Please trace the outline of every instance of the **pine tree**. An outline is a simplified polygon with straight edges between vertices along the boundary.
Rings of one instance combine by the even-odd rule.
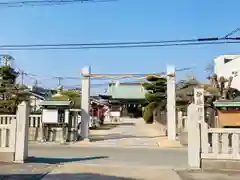
[[[16,113],[17,107],[22,101],[28,100],[29,94],[24,87],[21,86],[16,84],[16,79],[18,75],[18,74],[15,70],[8,65],[0,67],[0,113]]]
[[[161,106],[162,108],[165,107],[166,103],[166,89],[167,89],[166,85],[167,81],[166,78],[162,77],[159,77],[151,75],[152,76],[148,76],[147,79],[148,82],[144,83],[143,82],[143,86],[147,92],[146,91],[145,97],[147,105],[148,106],[145,106],[143,118],[148,123],[152,123],[153,121],[153,112],[156,107]]]

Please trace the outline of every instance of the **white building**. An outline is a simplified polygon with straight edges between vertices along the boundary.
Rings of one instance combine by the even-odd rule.
[[[41,106],[40,108],[40,104],[45,98],[45,97],[40,95],[36,93],[30,92],[30,104],[31,112],[35,112],[40,110]]]
[[[225,78],[229,78],[231,75],[233,78],[232,85],[231,87],[236,89],[240,91],[240,55],[222,55],[214,59],[215,65],[215,72],[218,77],[222,76]]]
[[[54,90],[47,89],[37,86],[28,86],[28,88],[30,91],[30,100],[31,112],[34,112],[39,111],[41,107],[40,108],[40,103],[47,98],[52,96],[52,95],[56,93],[57,92],[53,92],[57,90],[52,91]]]

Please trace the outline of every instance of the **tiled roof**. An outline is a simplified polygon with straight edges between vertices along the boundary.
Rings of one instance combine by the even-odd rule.
[[[40,102],[40,106],[56,106],[54,105],[61,106],[69,106],[71,102],[69,101],[57,101],[51,100],[48,100]]]
[[[30,91],[30,93],[31,95],[36,97],[42,100],[46,99],[45,98],[45,96],[41,94]]]

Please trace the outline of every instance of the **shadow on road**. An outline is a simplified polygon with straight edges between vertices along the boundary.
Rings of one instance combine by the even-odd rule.
[[[122,122],[124,123],[118,122],[120,123],[108,123],[104,124],[99,127],[95,129],[93,129],[94,131],[103,130],[110,130],[119,126],[135,126],[135,123],[126,123]]]
[[[95,129],[93,129],[94,131],[103,130],[110,130],[120,125],[118,124],[104,124],[99,127]]]
[[[4,175],[0,175],[0,179],[3,180],[41,180],[43,177],[43,180],[63,180],[72,179],[85,180],[89,179],[94,180],[138,180],[136,179],[123,177],[111,176],[99,174],[89,173],[80,173],[72,174],[74,173],[69,174],[65,174],[62,173],[58,174],[47,174],[49,175],[43,174],[20,174]]]
[[[109,157],[107,156],[95,156],[91,157],[77,158],[54,158],[38,157],[29,157],[27,161],[27,163],[34,163],[51,164],[58,164],[71,162],[84,161],[90,160],[105,159]]]

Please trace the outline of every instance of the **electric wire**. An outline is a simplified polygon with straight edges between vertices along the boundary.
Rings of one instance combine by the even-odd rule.
[[[94,3],[107,2],[118,1],[116,0],[37,0],[33,1],[12,1],[0,2],[0,8],[13,8],[26,7],[45,6],[49,6],[66,5],[80,3]]]
[[[29,47],[14,45],[14,47],[1,47],[0,45],[0,51],[22,51],[41,50],[71,50],[90,49],[114,49],[133,48],[151,48],[164,47],[191,46],[210,45],[232,44],[239,44],[240,42],[240,41],[233,41],[227,40],[229,41],[210,42],[202,42],[182,43],[171,43],[147,44],[149,43],[145,44],[143,43],[139,45],[120,45],[100,46],[80,46],[82,45],[76,46],[78,45],[70,46],[61,45],[59,44],[50,46],[46,45],[43,47],[44,46],[32,45],[33,46],[28,45]]]

